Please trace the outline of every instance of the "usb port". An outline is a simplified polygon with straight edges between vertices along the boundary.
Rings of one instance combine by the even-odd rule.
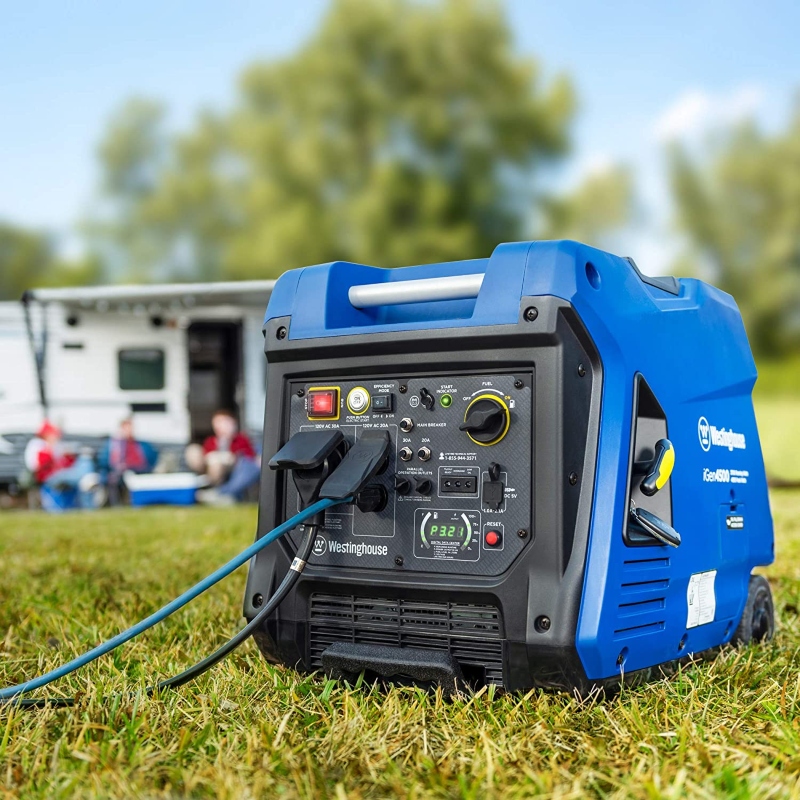
[[[468,493],[473,494],[477,493],[477,476],[446,476],[441,483],[441,493]]]

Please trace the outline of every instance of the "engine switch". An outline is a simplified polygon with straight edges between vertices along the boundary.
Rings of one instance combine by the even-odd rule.
[[[309,419],[330,419],[334,420],[339,418],[339,387],[313,387],[308,390],[307,403],[307,414]]]

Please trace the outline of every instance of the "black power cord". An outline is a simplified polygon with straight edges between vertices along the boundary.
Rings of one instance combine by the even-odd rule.
[[[252,620],[233,637],[216,651],[201,661],[178,675],[158,683],[156,689],[178,688],[206,672],[244,643],[259,629],[264,621],[279,605],[300,577],[312,550],[317,533],[318,525],[309,523],[305,528],[305,535],[289,570],[278,588]],[[152,694],[155,690],[151,688],[147,691]]]
[[[264,606],[249,623],[227,642],[213,653],[177,675],[159,682],[155,687],[148,687],[145,692],[149,697],[165,689],[175,689],[195,679],[209,670],[248,640],[261,626],[267,617],[276,609],[296,583],[305,568],[307,560],[311,553],[319,525],[315,524],[306,524],[304,537],[289,570],[280,585]],[[26,709],[55,708],[67,708],[76,705],[78,697],[46,697],[44,698],[14,698],[6,702],[10,705]]]

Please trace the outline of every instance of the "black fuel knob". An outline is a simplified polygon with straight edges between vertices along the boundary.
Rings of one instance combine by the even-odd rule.
[[[509,409],[501,399],[485,395],[474,399],[467,408],[464,421],[458,428],[466,432],[474,442],[484,445],[493,445],[500,441],[507,433],[510,423]]]

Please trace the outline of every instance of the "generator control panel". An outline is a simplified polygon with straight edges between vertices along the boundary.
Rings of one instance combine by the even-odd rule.
[[[402,378],[398,377],[353,380],[291,381],[289,399],[289,436],[301,430],[338,428],[351,446],[366,430],[387,429],[391,440],[389,463],[356,505],[337,506],[326,512],[326,522],[316,540],[310,564],[378,569],[406,569],[419,572],[468,574],[492,576],[504,572],[536,535],[532,528],[533,372],[517,374],[476,374]],[[289,511],[299,510],[299,498],[290,480],[286,490]]]

